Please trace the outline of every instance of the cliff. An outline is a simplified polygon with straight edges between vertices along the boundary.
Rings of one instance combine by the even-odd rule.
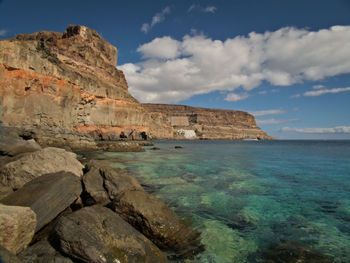
[[[232,110],[212,109],[179,105],[155,104],[142,104],[146,109],[155,114],[161,113],[166,115],[170,124],[174,129],[174,138],[197,139],[244,139],[248,138],[257,139],[274,139],[273,137],[269,136],[256,125],[254,116],[246,112]]]
[[[128,87],[123,72],[116,68],[117,58],[117,49],[106,41],[94,30],[81,26],[69,26],[63,34],[55,32],[40,32],[32,34],[22,34],[13,39],[0,41],[0,87],[1,121],[8,126],[19,127],[28,131],[51,137],[59,134],[68,139],[82,133],[91,135],[96,139],[118,139],[122,138],[143,139],[147,137],[162,138],[172,136],[172,129],[163,119],[162,115],[154,116],[147,112],[139,102],[128,93]]]
[[[151,138],[156,139],[187,138],[229,139],[254,138],[270,139],[267,135],[256,126],[254,117],[244,112],[215,110],[182,106],[141,104],[129,94],[126,80],[123,72],[116,68],[117,60],[117,49],[102,38],[95,30],[82,26],[74,26],[70,25],[64,33],[43,31],[32,34],[20,34],[16,38],[0,41],[0,106],[1,121],[4,126],[13,127],[24,138],[33,138],[43,145],[68,145],[94,142],[94,140],[118,140],[123,139],[138,140]]]

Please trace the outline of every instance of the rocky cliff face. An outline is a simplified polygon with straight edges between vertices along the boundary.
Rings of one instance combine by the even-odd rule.
[[[172,128],[163,119],[162,115],[155,116],[147,112],[140,103],[128,93],[127,83],[122,71],[116,69],[117,57],[117,49],[108,43],[93,30],[82,26],[69,26],[63,34],[55,32],[40,32],[28,35],[24,34],[18,36],[14,39],[0,41],[0,89],[1,119],[3,123],[10,126],[24,127],[29,130],[52,135],[56,133],[67,134],[68,138],[80,133],[92,135],[96,139],[117,139],[121,138],[139,139],[148,137],[161,138],[172,136]]]
[[[116,68],[117,58],[117,49],[106,41],[94,30],[81,26],[69,26],[64,33],[50,32],[44,31],[32,34],[22,34],[13,39],[0,41],[0,114],[3,125],[18,128],[23,137],[34,138],[43,144],[49,145],[70,144],[79,141],[162,138],[218,138],[237,139],[250,137],[270,138],[257,127],[252,116],[244,112],[212,110],[207,109],[168,105],[142,105],[128,93],[128,87],[123,72]]]
[[[174,138],[197,139],[244,139],[248,138],[257,139],[274,139],[273,137],[269,136],[256,125],[255,118],[248,113],[240,111],[230,110],[211,109],[178,105],[156,104],[143,104],[143,106],[151,112],[156,113],[162,113],[166,115],[170,124],[174,129]]]

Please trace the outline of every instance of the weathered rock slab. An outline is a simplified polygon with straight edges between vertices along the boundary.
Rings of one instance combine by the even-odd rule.
[[[0,204],[0,245],[8,250],[13,253],[16,254],[24,250],[32,240],[36,226],[36,215],[29,207],[11,206],[4,205]]]
[[[8,131],[6,130],[0,133],[0,154],[3,155],[14,156],[22,153],[33,152],[41,149],[40,145],[36,143],[34,139],[26,140],[22,139],[22,138],[7,134],[3,134]]]
[[[31,246],[21,253],[19,255],[20,260],[21,258],[22,263],[33,263],[31,262],[40,263],[72,263],[74,262],[70,259],[62,255],[51,246],[49,242],[45,239],[38,242]]]
[[[185,225],[165,203],[157,198],[143,191],[137,190],[129,190],[119,194],[112,204],[112,209],[117,212],[120,216],[132,225],[162,249],[170,250],[174,253],[182,255],[186,257],[198,253],[202,248],[200,241],[200,233]]]
[[[71,214],[59,219],[52,232],[50,238],[50,242],[62,252],[82,262],[103,263],[127,262],[144,263],[158,263],[167,262],[166,258],[158,248],[154,244],[133,228],[120,217],[108,208],[96,206],[86,207]]]
[[[59,172],[57,173],[44,175],[31,181],[15,192],[0,201],[2,203],[7,205],[24,206],[30,207],[37,214],[37,222],[36,231],[40,230],[40,229],[52,220],[61,212],[73,203],[81,194],[82,190],[80,178],[71,173],[63,172]]]
[[[86,166],[88,172],[83,176],[83,180],[85,191],[91,198],[91,204],[97,203],[102,204],[106,204],[115,198],[119,194],[124,191],[137,189],[142,190],[142,188],[138,181],[124,169],[116,168],[112,168],[102,161],[91,160]]]
[[[37,177],[41,176],[44,174],[53,173],[61,171],[70,172],[80,177],[82,174],[83,165],[76,159],[76,153],[68,152],[63,149],[51,147],[48,147],[41,150],[26,154],[20,158],[3,166],[0,176],[2,184],[12,187],[14,189],[19,189],[26,183]]]

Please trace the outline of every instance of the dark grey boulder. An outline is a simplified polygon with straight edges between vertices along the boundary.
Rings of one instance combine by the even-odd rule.
[[[138,182],[134,177],[127,173],[125,169],[116,168],[112,168],[102,161],[91,160],[86,166],[87,172],[83,177],[84,189],[85,195],[85,202],[89,205],[98,203],[103,205],[108,203],[115,198],[117,194],[127,190],[142,189],[141,185]]]
[[[21,259],[22,263],[34,263],[32,262],[39,263],[72,263],[74,262],[70,259],[62,255],[51,246],[49,242],[45,239],[36,243],[21,253],[17,256]]]
[[[4,198],[0,202],[7,205],[18,206],[26,206],[31,208],[37,215],[37,224],[36,231],[40,230],[40,229],[52,220],[61,212],[69,206],[80,196],[82,189],[80,178],[73,174],[68,172],[60,172],[52,174],[48,174],[38,177],[24,185],[22,188]]]
[[[149,240],[133,228],[119,216],[108,208],[97,206],[83,208],[73,213],[59,219],[50,236],[50,243],[54,245],[58,250],[80,262],[103,263],[129,262],[140,263],[158,263],[167,262],[166,258],[158,248]]]
[[[4,247],[0,246],[0,263],[21,263],[21,262],[16,255],[13,254],[6,249]]]
[[[157,245],[161,249],[169,250],[169,253],[172,253],[186,257],[194,255],[203,250],[203,248],[200,242],[200,233],[185,225],[165,203],[159,199],[143,191],[137,190],[129,190],[118,195],[111,205],[112,209],[117,212],[120,216],[132,225]]]

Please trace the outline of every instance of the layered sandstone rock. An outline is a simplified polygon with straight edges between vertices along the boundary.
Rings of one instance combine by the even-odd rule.
[[[63,34],[55,32],[40,32],[29,35],[25,34],[18,36],[14,39],[0,41],[0,90],[1,120],[6,126],[26,127],[26,132],[31,131],[40,132],[40,137],[52,142],[51,146],[58,142],[53,134],[68,134],[61,143],[77,140],[75,132],[93,135],[94,139],[118,139],[122,138],[143,139],[149,137],[160,138],[172,136],[172,128],[163,120],[161,115],[155,117],[144,110],[142,105],[128,93],[128,87],[123,73],[116,68],[117,56],[117,49],[107,42],[93,30],[82,26],[69,26]]]
[[[178,105],[156,104],[142,104],[146,109],[155,114],[164,114],[168,117],[168,122],[174,129],[174,138],[197,139],[245,139],[249,138],[254,139],[274,139],[273,137],[269,136],[256,125],[255,118],[247,112],[231,110],[211,109]]]

